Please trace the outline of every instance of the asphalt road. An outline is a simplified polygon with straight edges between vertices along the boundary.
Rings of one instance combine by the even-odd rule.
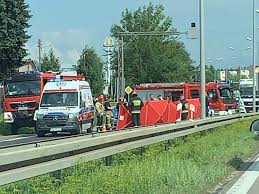
[[[39,138],[36,134],[29,134],[27,135],[18,135],[4,136],[0,136],[0,149],[6,148],[9,147],[14,147],[16,146],[30,144],[42,142],[53,140],[68,138],[71,138],[76,136],[67,135],[61,134],[63,135],[52,136],[52,135],[44,137]]]
[[[227,194],[259,194],[259,156],[251,165],[240,177],[226,193]]]

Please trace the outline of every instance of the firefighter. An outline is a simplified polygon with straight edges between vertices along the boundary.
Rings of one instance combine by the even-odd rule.
[[[110,97],[107,95],[105,98],[104,106],[105,110],[105,119],[106,123],[105,121],[106,126],[106,130],[111,130],[111,120],[112,110],[109,100],[110,102]]]
[[[100,132],[104,132],[106,131],[105,120],[105,109],[103,103],[104,99],[103,95],[100,95],[97,99],[97,101],[95,105],[96,109],[97,123],[97,130]]]
[[[159,101],[164,100],[161,94],[160,93],[157,97],[157,98]]]
[[[150,94],[150,101],[156,101],[157,100],[153,94]]]
[[[182,120],[187,120],[188,110],[188,103],[183,94],[181,94],[179,102],[182,104],[182,112],[181,116]]]
[[[131,99],[129,103],[129,107],[130,106],[132,111],[133,125],[134,127],[139,126],[140,126],[140,115],[141,109],[143,106],[143,102],[138,96],[136,92],[134,92]]]

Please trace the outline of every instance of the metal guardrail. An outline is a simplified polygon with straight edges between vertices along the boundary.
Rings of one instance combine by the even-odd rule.
[[[17,181],[48,173],[67,168],[75,165],[79,162],[85,162],[109,156],[136,148],[176,138],[181,137],[213,128],[236,122],[244,118],[259,115],[259,113],[252,114],[242,114],[227,116],[204,119],[205,120],[189,121],[175,124],[169,124],[140,128],[134,128],[122,131],[118,131],[113,133],[102,134],[98,134],[91,136],[80,136],[73,138],[54,140],[56,141],[45,142],[22,146],[4,149],[1,149],[0,158],[0,185],[3,185]]]

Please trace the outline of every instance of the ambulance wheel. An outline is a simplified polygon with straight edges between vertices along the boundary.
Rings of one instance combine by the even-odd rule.
[[[92,119],[91,123],[91,127],[87,129],[87,133],[90,133],[97,132],[97,128],[98,127],[94,126],[94,120]]]
[[[82,122],[80,122],[77,129],[71,132],[72,135],[75,135],[82,134]]]
[[[13,135],[17,135],[18,131],[18,126],[17,125],[13,123],[12,125],[11,123],[11,134]]]
[[[38,137],[44,137],[45,135],[45,131],[39,131],[41,130],[37,131],[39,130],[36,131]]]
[[[35,127],[35,131],[38,137],[44,137],[46,133],[45,131],[39,130],[38,129],[36,124]]]

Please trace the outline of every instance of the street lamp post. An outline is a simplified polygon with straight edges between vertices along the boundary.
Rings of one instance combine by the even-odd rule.
[[[253,0],[253,13],[252,11],[253,15],[253,111],[255,114],[256,110],[256,82],[255,78],[256,80],[256,76],[255,67],[256,69],[255,60],[256,62],[255,56],[256,58],[255,51],[255,33],[256,35],[255,26],[255,11],[257,12],[257,10],[255,10],[255,4],[255,0]]]

